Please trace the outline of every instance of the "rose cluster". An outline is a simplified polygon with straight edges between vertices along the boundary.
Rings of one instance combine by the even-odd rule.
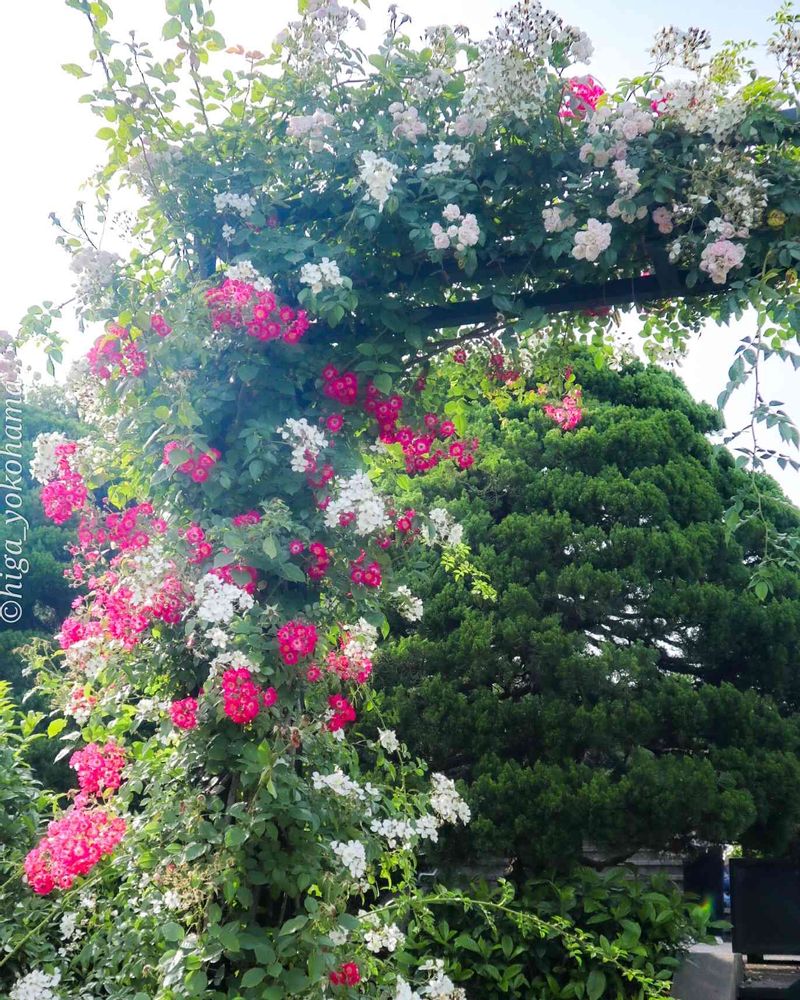
[[[83,795],[101,795],[107,790],[115,790],[119,788],[122,780],[121,773],[125,763],[125,754],[123,749],[113,741],[108,741],[103,747],[93,742],[82,749],[73,753],[69,761],[70,766],[76,771],[80,790]]]
[[[584,228],[575,233],[572,255],[575,259],[590,261],[596,260],[600,253],[610,246],[612,227],[610,223],[602,223],[591,217]]]
[[[704,248],[701,255],[700,269],[706,272],[715,284],[724,284],[730,270],[741,267],[746,251],[743,245],[734,243],[728,239],[719,239]]]
[[[221,452],[214,448],[202,453],[197,454],[193,446],[177,441],[170,441],[164,446],[162,464],[168,467],[173,464],[171,457],[175,452],[185,453],[188,457],[177,465],[177,471],[190,477],[194,482],[199,483],[205,482],[209,478],[210,472],[221,457]]]
[[[112,546],[121,552],[141,550],[149,546],[151,539],[150,531],[160,535],[166,531],[167,525],[163,519],[154,517],[154,510],[152,504],[146,502],[128,508],[122,513],[109,513],[101,518],[93,511],[82,518],[78,528],[79,551],[91,557],[104,548]],[[77,551],[73,548],[73,555]]]
[[[292,620],[279,627],[277,634],[280,655],[286,665],[296,665],[300,659],[312,656],[319,640],[315,625]]]
[[[594,110],[606,92],[602,86],[590,75],[582,77],[575,77],[568,80],[564,95],[563,103],[558,115],[563,119],[570,118],[583,118],[589,110]]]
[[[198,702],[194,697],[189,697],[172,702],[169,711],[172,722],[177,728],[185,730],[191,730],[196,728],[198,724],[197,720]]]
[[[328,441],[320,430],[309,423],[305,418],[297,419],[289,418],[278,430],[283,439],[291,443],[292,451],[290,466],[293,472],[304,473],[311,488],[322,488],[333,476],[333,467],[326,463],[320,468],[318,459],[322,450],[328,446]]]
[[[164,545],[167,523],[163,518],[154,516],[152,505],[144,503],[133,506],[122,513],[111,513],[102,517],[94,510],[83,516],[78,531],[78,545],[69,547],[76,562],[64,573],[75,583],[86,583],[90,594],[73,602],[73,614],[63,623],[59,639],[65,651],[90,640],[95,646],[105,640],[118,641],[124,649],[132,649],[154,618],[176,625],[191,600],[191,593]],[[107,554],[104,550],[117,550],[105,571],[98,570],[95,565]]]
[[[101,747],[95,743],[88,744],[83,750],[74,752],[69,763],[77,772],[80,791],[73,806],[48,825],[47,833],[27,855],[24,862],[25,875],[33,890],[40,895],[49,894],[54,888],[69,889],[77,877],[87,874],[104,856],[111,854],[126,832],[126,822],[120,817],[114,817],[104,810],[93,805],[91,797],[114,791],[120,786],[125,757],[123,749],[112,740]]]
[[[245,726],[259,714],[262,698],[268,707],[275,702],[277,696],[273,687],[265,692],[253,681],[251,671],[245,667],[227,669],[222,676],[221,686],[223,695],[223,708],[226,715],[235,723]]]
[[[153,314],[151,317],[151,328],[159,337],[163,338],[167,336],[172,332],[172,328],[161,314]]]
[[[331,559],[330,550],[321,542],[315,541],[308,545],[308,552],[311,562],[306,571],[309,578],[313,580],[319,580],[323,578],[329,567]],[[305,552],[306,544],[300,540],[294,539],[289,544],[289,554],[296,556]]]
[[[139,636],[148,628],[149,617],[144,608],[133,604],[131,589],[125,586],[112,590],[114,576],[106,574],[105,578],[99,578],[93,583],[92,602],[82,601],[74,610],[84,610],[83,617],[71,616],[64,621],[59,636],[61,647],[66,650],[87,639],[106,639],[119,642],[125,650],[131,650],[139,641]]]
[[[93,709],[96,705],[98,700],[96,696],[89,694],[84,686],[77,686],[70,691],[67,704],[64,710],[65,714],[74,718],[77,724],[82,726],[86,724],[90,717]]]
[[[47,895],[55,888],[70,889],[77,877],[87,874],[103,857],[112,853],[125,834],[127,823],[120,817],[114,817],[102,809],[89,809],[76,805],[68,810],[58,819],[49,823],[47,835],[27,854],[24,865],[27,880],[36,894]]]
[[[281,340],[291,344],[297,343],[309,329],[310,323],[306,312],[286,305],[280,306],[274,294],[268,290],[259,290],[248,282],[228,278],[219,287],[206,290],[206,303],[210,313],[214,330],[244,328],[249,336],[261,341]]]
[[[327,365],[323,370],[322,375],[325,383],[323,389],[324,395],[338,402],[344,406],[353,406],[357,401],[359,389],[358,376],[352,372],[341,373],[332,365]]]
[[[99,378],[106,380],[115,375],[121,377],[130,376],[141,376],[147,370],[147,361],[143,352],[137,347],[129,329],[116,324],[110,324],[104,334],[97,338],[87,357],[90,371]]]
[[[520,376],[520,372],[515,369],[506,367],[506,360],[503,354],[499,353],[493,353],[489,359],[489,368],[488,375],[491,380],[503,384],[510,384],[519,380]]]
[[[365,565],[366,552],[362,549],[359,556],[350,563],[350,579],[354,584],[371,588],[376,589],[381,586],[382,578],[381,568],[379,563],[373,561]]]
[[[374,151],[363,151],[360,155],[359,177],[367,189],[363,199],[376,202],[381,213],[397,179],[398,166],[384,157],[380,157]]]
[[[425,414],[423,429],[416,430],[409,425],[398,426],[404,403],[403,397],[398,394],[385,395],[372,382],[366,385],[362,406],[364,412],[374,417],[377,422],[380,441],[385,444],[400,443],[405,458],[406,470],[410,475],[427,471],[437,466],[443,458],[451,458],[459,468],[465,469],[472,465],[474,458],[472,453],[477,447],[477,438],[470,441],[452,441],[446,450],[435,445],[455,436],[455,424],[432,413]],[[340,373],[334,365],[328,365],[323,371],[323,394],[344,406],[354,406],[359,402],[360,390],[358,376],[353,372]],[[336,414],[338,429],[341,418]]]
[[[452,440],[447,449],[437,446],[438,442],[443,442],[455,436],[455,425],[449,420],[444,420],[434,413],[425,414],[423,428],[418,430],[408,425],[398,427],[397,423],[403,403],[403,398],[398,396],[384,397],[371,383],[367,388],[367,398],[364,405],[365,410],[372,413],[378,421],[381,441],[386,444],[401,444],[407,472],[412,475],[433,469],[445,458],[451,458],[459,468],[466,469],[474,462],[472,453],[477,447],[477,438],[470,441]]]
[[[77,450],[77,444],[73,442],[66,442],[55,446],[55,454],[58,460],[58,470],[55,477],[44,485],[41,492],[41,499],[45,516],[59,526],[64,524],[74,512],[83,508],[88,500],[88,491],[82,476],[72,468],[69,460]]]
[[[353,962],[346,962],[341,965],[339,969],[330,973],[329,977],[332,986],[352,986],[356,985],[361,981],[359,969],[357,964]]]
[[[457,253],[464,253],[468,247],[477,245],[480,237],[480,230],[475,215],[471,213],[463,214],[457,204],[447,204],[442,213],[445,222],[449,224],[444,228],[440,223],[433,223],[430,228],[434,249],[439,250],[446,250],[453,247]]]
[[[369,638],[365,641],[364,637],[351,634],[347,630],[340,636],[338,649],[331,650],[325,657],[325,666],[328,672],[334,674],[343,682],[354,682],[364,684],[372,672],[373,666],[371,656],[375,646],[369,642]]]
[[[209,570],[210,573],[229,585],[241,587],[245,592],[252,595],[255,592],[258,578],[258,572],[255,567],[239,563],[233,563],[227,565],[216,567]],[[249,578],[246,583],[241,583],[234,578],[234,574],[238,574]],[[230,551],[223,548],[222,552]]]
[[[199,524],[192,522],[188,528],[179,532],[193,551],[189,559],[189,564],[199,564],[210,558],[213,554],[213,548],[211,544],[207,539],[205,532]]]
[[[251,511],[234,516],[231,520],[231,524],[235,527],[242,527],[255,525],[261,522],[262,516],[257,510],[251,510]]]
[[[547,416],[563,430],[570,430],[575,428],[582,419],[581,394],[579,389],[574,389],[571,393],[565,394],[559,407],[551,404],[546,404],[543,409]]]
[[[354,708],[351,704],[342,694],[337,695],[331,695],[328,699],[328,703],[331,713],[326,724],[329,731],[335,732],[343,729],[346,724],[355,721],[356,715]]]

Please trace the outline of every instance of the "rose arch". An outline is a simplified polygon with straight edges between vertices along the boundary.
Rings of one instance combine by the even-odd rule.
[[[440,547],[445,565],[490,602],[492,586],[472,565],[458,525],[443,507],[419,510],[407,500],[415,479],[436,466],[467,476],[481,445],[470,431],[470,399],[515,394],[544,409],[563,433],[578,433],[586,400],[563,360],[563,345],[587,342],[600,366],[613,358],[616,312],[638,312],[650,356],[681,348],[698,324],[754,312],[757,332],[735,357],[731,390],[775,354],[796,365],[800,199],[796,122],[797,27],[790,12],[775,17],[775,79],[752,73],[736,45],[710,55],[704,31],[668,29],[657,37],[647,71],[608,94],[582,69],[592,54],[586,34],[528,0],[512,6],[487,38],[475,42],[462,27],[428,28],[417,45],[403,16],[392,9],[383,43],[369,56],[354,46],[362,15],[337,0],[308,0],[269,53],[227,49],[205,0],[168,0],[162,59],[135,37],[116,41],[111,10],[103,0],[67,0],[92,30],[91,64],[65,68],[86,82],[108,156],[94,180],[101,216],[122,187],[136,192],[137,220],[125,257],[101,247],[82,213],[59,236],[72,256],[80,321],[103,328],[69,385],[94,433],[81,440],[41,437],[34,466],[48,517],[75,527],[71,570],[77,598],[53,645],[36,645],[30,658],[58,713],[49,726],[75,774],[74,791],[50,800],[49,824],[9,870],[3,892],[15,920],[0,929],[0,976],[9,973],[12,998],[34,983],[42,996],[278,998],[364,995],[399,999],[464,996],[435,955],[420,964],[403,945],[412,928],[459,893],[418,888],[416,859],[449,825],[467,822],[471,812],[448,774],[428,774],[382,717],[369,685],[376,648],[388,631],[387,607],[414,621],[423,610],[405,581],[419,545]],[[528,934],[562,938],[567,955],[598,969],[591,992],[614,969],[655,997],[664,990],[613,947],[598,948],[558,922],[521,914]],[[53,363],[60,357],[59,309],[36,307],[26,316],[20,340],[39,338]],[[757,398],[753,421],[777,425],[788,444],[798,435],[782,410]],[[745,460],[760,468],[766,450],[755,442]]]

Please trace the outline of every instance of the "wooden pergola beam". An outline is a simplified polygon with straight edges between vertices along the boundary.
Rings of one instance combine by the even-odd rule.
[[[687,273],[678,271],[667,276],[655,274],[644,276],[612,279],[601,284],[578,284],[566,285],[538,293],[522,295],[514,298],[515,310],[508,318],[518,317],[528,310],[538,308],[547,313],[578,312],[590,309],[643,304],[659,301],[719,295],[721,287],[711,282],[698,282],[690,288],[686,283]],[[417,326],[430,329],[443,329],[489,322],[501,311],[490,298],[479,298],[429,308],[421,312],[416,319]]]

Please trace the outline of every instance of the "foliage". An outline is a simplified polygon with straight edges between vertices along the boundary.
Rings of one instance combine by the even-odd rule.
[[[475,906],[469,909],[454,906],[409,929],[410,948],[422,957],[432,952],[446,954],[453,979],[484,1000],[523,996],[545,996],[555,998],[617,998],[641,996],[640,986],[626,978],[624,968],[637,967],[654,980],[665,984],[670,980],[684,950],[693,942],[704,939],[708,931],[708,910],[688,901],[663,875],[650,880],[638,879],[627,869],[608,869],[600,873],[587,869],[577,869],[568,876],[532,879],[515,889],[507,882],[490,891],[485,885],[475,893],[476,900],[500,904],[498,909]],[[582,957],[578,962],[557,936],[540,936],[524,919],[527,912],[569,928],[570,932],[607,955],[620,955],[621,968]]]
[[[470,478],[455,483],[426,479],[425,498],[444,499],[476,549],[472,558],[498,591],[497,602],[488,604],[439,571],[421,573],[416,585],[427,606],[420,630],[383,648],[378,676],[388,710],[411,747],[443,770],[467,779],[476,818],[454,847],[472,854],[507,854],[524,867],[568,866],[582,855],[587,837],[611,857],[623,858],[642,847],[686,847],[696,838],[780,853],[794,835],[800,816],[795,798],[800,699],[794,660],[800,639],[800,585],[793,567],[775,576],[775,599],[762,604],[752,587],[763,538],[760,520],[730,539],[721,517],[744,478],[726,451],[708,443],[705,435],[719,426],[717,414],[692,399],[674,375],[635,363],[618,372],[594,370],[591,360],[579,354],[570,362],[588,397],[580,428],[563,434],[525,397],[498,416],[473,404],[470,416],[483,441]],[[792,529],[799,517],[770,479],[760,481],[769,531]]]
[[[38,796],[37,786],[26,759],[26,754],[32,741],[32,733],[35,723],[35,717],[21,715],[10,698],[10,689],[6,682],[0,681],[0,863],[9,845],[32,841],[37,821],[36,807]],[[10,873],[5,866],[0,865],[0,878],[5,879]]]
[[[72,252],[84,300],[95,287],[123,289],[125,274],[142,272],[145,287],[156,287],[173,265],[208,277],[219,260],[249,258],[263,275],[298,273],[302,263],[338,260],[344,280],[299,289],[301,304],[362,341],[364,371],[396,375],[398,350],[414,349],[422,360],[450,344],[500,331],[507,340],[543,328],[549,336],[590,340],[600,358],[612,351],[611,307],[639,310],[650,352],[677,346],[708,316],[724,324],[755,305],[765,320],[751,380],[766,350],[796,364],[800,203],[798,195],[796,40],[788,11],[777,17],[768,48],[780,71],[778,79],[757,75],[744,42],[707,55],[707,33],[670,30],[658,36],[647,72],[582,102],[589,77],[576,77],[574,65],[589,61],[592,45],[583,33],[533,4],[512,7],[497,32],[478,42],[462,27],[429,29],[417,48],[401,15],[393,13],[378,53],[367,56],[352,43],[361,18],[355,9],[312,3],[266,54],[235,48],[220,78],[209,71],[225,44],[206,5],[174,0],[164,31],[168,54],[159,60],[145,41],[115,41],[108,4],[69,0],[90,22],[103,78],[87,97],[103,124],[97,134],[108,146],[108,164],[99,174],[98,197],[103,218],[116,181],[137,186],[150,203],[139,216],[142,247],[128,263],[95,247],[84,205],[59,238]],[[437,250],[433,231],[448,204],[477,220],[478,241]],[[610,244],[595,257],[580,259],[573,252],[588,220],[610,219]],[[60,350],[50,309],[28,315],[23,333]],[[116,319],[107,297],[95,297],[86,315]],[[760,400],[759,421],[779,419],[780,404]],[[123,294],[120,306],[135,315],[141,304]],[[89,80],[94,74],[69,63],[67,72]],[[690,71],[679,81],[670,77],[676,67]],[[229,194],[249,202],[213,201]]]

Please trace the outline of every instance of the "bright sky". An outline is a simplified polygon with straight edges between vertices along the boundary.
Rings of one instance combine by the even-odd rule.
[[[27,0],[4,12],[4,29],[0,36],[0,91],[4,96],[5,153],[0,161],[0,182],[5,193],[3,208],[3,239],[0,243],[0,328],[14,332],[28,305],[47,299],[60,303],[72,297],[67,255],[54,244],[55,232],[47,217],[53,210],[67,221],[85,178],[102,159],[103,145],[94,135],[102,123],[78,100],[86,86],[61,71],[61,63],[85,63],[90,40],[84,19],[60,0]],[[777,6],[777,0],[673,0],[667,5],[633,0],[549,0],[563,18],[588,32],[596,48],[590,71],[607,86],[642,71],[653,34],[665,23],[708,28],[714,40],[751,39],[762,41],[770,34],[767,19]],[[264,49],[296,11],[295,0],[216,0],[217,25],[229,43]],[[723,385],[736,341],[750,326],[746,321],[736,329],[711,327],[697,340],[680,372],[696,397],[714,402]],[[466,23],[477,37],[485,33],[503,0],[406,0],[397,6],[413,17],[413,29],[437,23]],[[156,40],[165,19],[163,0],[113,0],[117,37],[122,38],[134,27],[140,39]],[[767,398],[783,400],[796,422],[800,423],[800,394],[789,367],[775,361],[765,380]],[[378,39],[383,23],[387,0],[373,0],[365,43]],[[81,334],[68,313],[63,324],[76,357],[89,347],[90,334]],[[800,475],[780,472],[774,470],[788,494],[800,504]],[[727,413],[730,427],[744,422],[750,400],[744,398],[731,404]]]

